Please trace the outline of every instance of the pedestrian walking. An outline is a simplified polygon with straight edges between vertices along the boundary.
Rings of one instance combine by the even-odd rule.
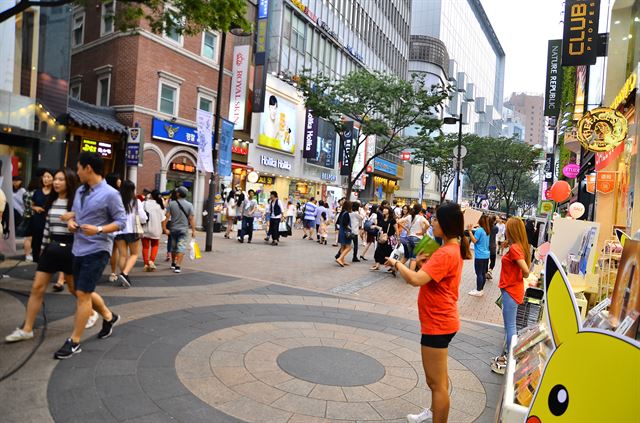
[[[26,193],[26,189],[23,186],[23,180],[21,176],[17,175],[12,178],[13,191],[12,195],[13,199],[14,215],[14,230],[17,237],[21,237],[25,235],[19,232],[23,229],[23,221],[25,209],[24,204],[24,194]]]
[[[338,240],[341,247],[335,261],[342,267],[350,265],[344,261],[351,249],[352,239],[351,219],[349,214],[352,207],[351,201],[345,200],[342,204],[340,213],[337,220],[339,225],[339,231]]]
[[[407,217],[410,216],[410,209],[409,205],[404,205],[401,210],[400,218],[397,221],[398,229],[397,227],[397,232],[399,236],[400,241],[407,243],[408,241],[408,233],[405,227],[408,221]]]
[[[324,202],[323,200],[319,200],[318,205],[315,212],[316,216],[315,222],[316,226],[316,232],[317,242],[319,243],[321,242],[321,238],[319,228],[321,224],[322,216],[321,218],[322,214],[323,213],[327,214],[328,210],[327,206]]]
[[[327,245],[328,229],[328,220],[327,215],[328,211],[322,213],[321,217],[321,221],[319,229],[319,231],[321,239],[321,245]]]
[[[117,272],[118,256],[118,252],[117,247],[115,241],[113,245],[113,250],[110,259],[110,264],[111,272],[109,278],[109,282],[115,283],[118,279]],[[105,178],[107,184],[118,191],[120,191],[122,181],[118,173],[109,173]]]
[[[163,228],[162,224],[166,218],[164,202],[158,190],[154,189],[146,200],[142,204],[142,208],[147,217],[146,224],[142,226],[144,230],[142,238],[142,251],[144,266],[144,271],[149,272],[154,272],[157,268],[155,262],[159,247],[160,239],[163,232]]]
[[[303,207],[304,216],[303,225],[303,230],[304,232],[303,239],[306,239],[307,237],[312,240],[315,226],[316,218],[316,211],[317,207],[315,203],[315,198],[311,197]]]
[[[279,230],[280,222],[284,222],[284,213],[285,209],[282,203],[279,199],[277,191],[271,191],[270,196],[269,203],[267,207],[267,214],[269,221],[269,235],[271,239],[271,245],[277,246],[279,242],[280,234]]]
[[[471,239],[474,244],[474,265],[476,276],[476,289],[469,292],[468,294],[472,296],[480,297],[484,295],[483,291],[486,281],[486,275],[488,268],[490,256],[489,245],[489,224],[487,216],[484,214],[479,218],[478,228],[474,230],[471,224],[467,229]]]
[[[489,245],[490,257],[489,268],[486,277],[488,280],[492,280],[492,272],[495,267],[497,254],[497,237],[499,230],[496,224],[496,215],[489,216],[489,227],[490,231],[489,236]]]
[[[23,245],[26,261],[33,261],[32,248],[32,235],[31,219],[33,215],[32,205],[33,203],[32,198],[40,183],[40,178],[32,178],[30,181],[26,191],[23,195],[24,212],[23,217],[24,221],[26,221],[25,226],[26,230]]]
[[[236,224],[237,220],[237,204],[236,193],[233,189],[229,193],[225,202],[226,229],[224,237],[228,239],[231,232]]]
[[[334,216],[337,216],[335,220],[335,242],[331,245],[335,247],[339,245],[339,218],[342,212],[342,205],[347,200],[343,197],[343,198],[339,199],[336,207],[333,213]],[[336,255],[339,257],[341,249],[340,247],[338,254]]]
[[[366,255],[371,245],[375,244],[377,238],[378,230],[377,225],[378,207],[376,204],[372,204],[368,216],[363,223],[363,227],[366,233],[366,244],[364,249],[359,259],[363,261],[367,261]]]
[[[508,352],[512,338],[516,333],[516,321],[518,305],[523,303],[525,290],[523,279],[528,277],[531,264],[531,258],[528,239],[525,227],[522,221],[517,218],[510,218],[506,225],[506,238],[510,250],[502,257],[499,287],[501,291],[503,320],[505,331],[505,347],[501,356],[496,357],[491,364],[491,369],[495,372],[501,374],[505,373]]]
[[[498,217],[497,220],[496,226],[498,227],[497,242],[498,243],[497,248],[497,254],[502,255],[503,253],[503,245],[505,241],[505,235],[506,227],[504,222],[501,217]]]
[[[32,236],[32,244],[31,242],[33,261],[37,263],[41,252],[43,234],[46,221],[45,205],[46,205],[52,192],[53,176],[51,170],[40,170],[40,187],[35,190],[31,200],[31,209],[33,213],[30,222],[30,230],[29,232]]]
[[[188,237],[189,233],[189,229],[191,229],[191,237],[195,239],[196,233],[193,206],[186,198],[188,194],[187,188],[183,186],[176,188],[176,199],[170,202],[166,210],[166,219],[163,223],[163,229],[165,234],[170,235],[171,243],[171,264],[170,268],[176,273],[181,273],[181,266],[189,241]],[[169,219],[171,223],[171,229],[169,230],[166,225]]]
[[[66,222],[62,220],[63,215],[71,211],[74,195],[79,184],[76,175],[73,171],[66,169],[55,173],[53,183],[53,192],[45,206],[47,214],[43,239],[43,250],[37,268],[26,309],[24,322],[21,328],[17,328],[9,335],[5,337],[5,342],[17,342],[33,338],[33,330],[36,317],[42,305],[46,288],[53,274],[63,272],[70,294],[75,295],[73,280],[73,260],[72,249],[74,237],[69,230]],[[98,316],[94,311],[94,318],[87,323],[87,328],[94,326]]]
[[[362,217],[360,213],[360,203],[356,201],[352,203],[351,213],[349,213],[350,221],[350,225],[352,233],[351,238],[353,245],[353,253],[352,262],[361,262],[358,258],[359,234],[362,227]]]
[[[371,268],[371,270],[375,271],[379,270],[380,266],[384,265],[394,248],[392,244],[391,237],[394,237],[396,233],[396,224],[394,214],[389,206],[386,205],[382,207],[382,218],[374,227],[378,230],[377,246],[374,254],[375,264]],[[380,219],[380,211],[378,208],[378,219]]]
[[[124,228],[126,223],[126,213],[119,193],[105,182],[102,176],[104,161],[97,153],[82,152],[78,157],[77,170],[80,181],[84,185],[79,188],[74,198],[72,210],[73,215],[68,222],[68,229],[75,234],[72,250],[73,256],[73,279],[77,303],[74,326],[71,336],[53,356],[57,359],[64,359],[81,352],[80,341],[93,307],[103,318],[102,328],[98,334],[98,339],[105,339],[112,335],[113,327],[119,320],[120,316],[112,312],[105,304],[101,296],[95,292],[96,284],[109,261],[109,257],[113,247],[113,233]]]
[[[255,191],[251,189],[248,192],[248,197],[244,200],[240,206],[240,210],[242,218],[241,231],[240,236],[237,240],[241,243],[245,242],[244,241],[244,237],[247,236],[247,242],[250,243],[252,242],[254,219],[255,214],[257,210],[257,202],[255,199]]]
[[[464,234],[464,216],[458,204],[448,203],[439,208],[433,221],[433,228],[435,236],[442,238],[444,242],[443,246],[434,252],[430,258],[421,253],[417,258],[417,272],[394,259],[389,259],[386,264],[392,266],[409,285],[420,287],[418,306],[421,329],[421,356],[427,384],[431,392],[431,406],[420,413],[407,415],[407,422],[412,423],[423,423],[430,421],[438,423],[447,421],[450,407],[448,367],[448,345],[460,328],[460,320],[458,310],[458,295],[464,259],[470,258],[469,244]]]
[[[297,211],[296,207],[290,199],[287,203],[287,207],[286,218],[288,226],[292,229],[294,229],[296,223]]]
[[[135,264],[138,258],[140,245],[139,241],[143,234],[143,229],[141,225],[147,222],[147,216],[143,209],[142,202],[135,195],[135,184],[131,181],[125,179],[120,189],[121,198],[126,212],[126,222],[124,227],[115,233],[115,244],[118,251],[118,266],[120,270],[118,279],[122,287],[127,288],[131,287],[131,280],[129,275]]]

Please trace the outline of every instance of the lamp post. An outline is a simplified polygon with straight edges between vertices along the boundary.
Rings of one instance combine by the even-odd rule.
[[[209,219],[206,231],[205,252],[212,252],[212,247],[214,223],[214,206],[216,191],[218,185],[219,179],[217,157],[217,152],[219,145],[220,134],[219,134],[222,99],[222,92],[224,73],[224,61],[226,46],[226,32],[222,32],[220,45],[219,64],[216,101],[214,116],[214,143],[212,151],[213,165],[213,173],[210,178],[209,185],[208,203],[207,212]],[[246,36],[252,34],[246,32],[240,28],[233,26],[230,30],[231,34],[238,36]]]
[[[455,202],[460,203],[460,197],[459,195],[461,182],[460,178],[461,172],[462,148],[462,132],[463,116],[462,111],[458,117],[445,117],[443,121],[446,124],[452,124],[459,123],[458,140],[457,146],[456,165],[456,177],[454,191],[454,198]]]

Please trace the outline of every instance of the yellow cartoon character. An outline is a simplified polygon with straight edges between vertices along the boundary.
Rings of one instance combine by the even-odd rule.
[[[527,423],[570,422],[635,422],[639,421],[638,406],[640,399],[640,344],[628,338],[622,338],[614,333],[595,329],[582,329],[576,304],[566,275],[553,254],[549,254],[546,265],[547,305],[547,315],[555,348],[547,363],[539,386],[530,409]]]

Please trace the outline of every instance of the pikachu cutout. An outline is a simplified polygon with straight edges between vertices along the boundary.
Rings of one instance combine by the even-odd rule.
[[[572,422],[640,422],[638,407],[640,403],[640,344],[628,338],[623,338],[613,333],[595,329],[582,329],[578,311],[568,279],[555,256],[550,252],[546,264],[546,304],[547,316],[555,349],[549,358],[525,423]]]

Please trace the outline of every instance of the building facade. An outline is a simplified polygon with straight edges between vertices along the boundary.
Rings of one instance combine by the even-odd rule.
[[[521,122],[525,127],[525,135],[524,139],[526,143],[532,146],[538,145],[542,146],[546,146],[545,135],[545,120],[543,112],[543,106],[544,100],[542,95],[535,95],[524,93],[512,93],[510,99],[505,103],[505,107],[517,113]]]
[[[502,136],[509,138],[514,138],[522,142],[525,142],[526,128],[524,124],[524,120],[521,114],[514,110],[510,108],[508,104],[505,103],[503,110],[503,127]]]

